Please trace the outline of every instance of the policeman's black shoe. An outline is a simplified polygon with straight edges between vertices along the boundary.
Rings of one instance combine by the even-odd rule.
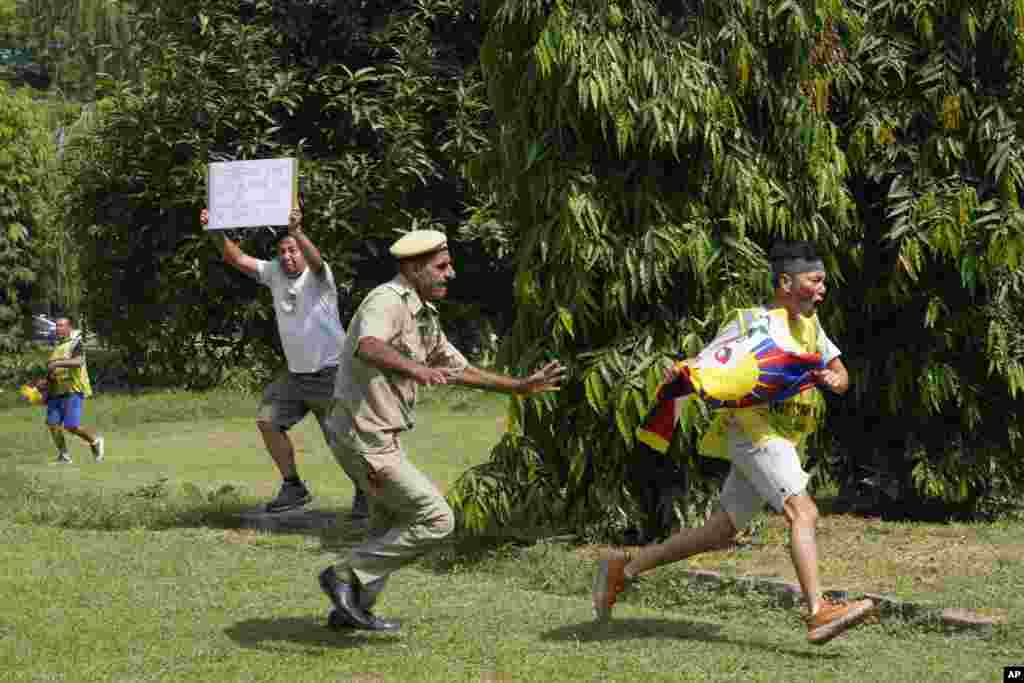
[[[344,631],[353,630],[361,627],[356,626],[346,617],[336,609],[332,609],[328,616],[328,628],[333,630]],[[399,630],[400,626],[397,622],[386,621],[375,616],[368,612],[374,624],[373,630],[385,632],[393,632]]]
[[[399,622],[384,619],[375,615],[371,612],[364,610],[364,614],[369,618],[369,622],[367,626],[363,626],[357,627],[367,630],[382,632],[396,632],[401,629]]]
[[[328,628],[335,630],[350,630],[356,627],[341,613],[336,609],[332,609],[328,616]]]
[[[335,608],[329,617],[329,625],[339,627],[347,623],[350,627],[364,630],[390,632],[397,631],[401,627],[398,623],[389,621],[376,616],[359,606],[358,582],[353,578],[352,583],[341,581],[332,566],[322,572],[319,577],[320,586],[331,601]]]

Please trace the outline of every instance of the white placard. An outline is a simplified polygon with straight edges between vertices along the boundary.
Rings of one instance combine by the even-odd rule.
[[[271,159],[209,163],[207,180],[209,220],[207,230],[287,225],[297,192],[297,160],[293,158]]]

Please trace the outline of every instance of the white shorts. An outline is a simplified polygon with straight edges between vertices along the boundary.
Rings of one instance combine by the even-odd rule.
[[[767,502],[778,512],[782,511],[785,500],[791,496],[804,493],[810,477],[803,469],[798,451],[790,441],[780,438],[769,439],[756,447],[746,434],[736,427],[731,427],[727,433],[729,452],[732,465],[720,495],[720,503],[737,530],[743,530]]]

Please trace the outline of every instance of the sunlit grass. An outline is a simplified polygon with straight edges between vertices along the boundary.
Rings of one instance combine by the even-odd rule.
[[[896,593],[922,599],[957,598],[956,605],[1010,612],[1011,625],[978,635],[948,633],[933,624],[891,620],[862,628],[821,649],[806,645],[799,611],[739,584],[717,591],[688,581],[683,563],[652,572],[622,597],[612,624],[594,626],[588,596],[596,549],[559,541],[494,546],[461,538],[394,577],[379,610],[404,622],[399,636],[331,632],[323,626],[327,604],[316,585],[315,574],[362,536],[343,521],[352,490],[310,418],[294,430],[303,474],[318,497],[313,507],[342,515],[337,526],[325,532],[269,533],[238,528],[238,512],[271,496],[278,480],[254,427],[255,396],[165,393],[97,398],[86,409],[110,440],[108,463],[94,464],[83,446],[76,447],[74,466],[55,466],[39,410],[17,405],[1,414],[0,464],[0,681],[327,681],[628,681],[811,680],[993,680],[1024,651],[1019,618],[1024,587],[1014,552],[1021,540],[1021,524],[959,525],[890,524],[849,517],[825,517],[823,567],[830,586],[853,580],[869,588],[896,573]],[[444,487],[468,466],[483,461],[503,430],[504,398],[467,392],[436,392],[425,397],[416,429],[404,438],[411,458]],[[785,573],[785,531],[776,517],[764,520],[758,546],[702,558],[702,563],[730,562],[735,575]],[[933,548],[945,584],[929,591],[900,560],[925,568]],[[1008,556],[990,563],[983,574],[973,571],[968,549],[984,545]]]

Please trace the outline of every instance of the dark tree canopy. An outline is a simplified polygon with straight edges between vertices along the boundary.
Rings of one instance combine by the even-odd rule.
[[[69,224],[81,241],[92,322],[152,373],[175,373],[198,386],[215,383],[228,364],[271,358],[276,341],[271,314],[254,284],[220,266],[197,226],[208,161],[283,156],[300,157],[310,230],[336,270],[346,318],[362,292],[392,273],[383,248],[403,229],[438,226],[457,236],[455,311],[515,313],[503,360],[521,372],[554,355],[570,364],[573,377],[559,394],[513,402],[510,430],[487,464],[468,473],[450,495],[471,528],[502,523],[524,508],[537,520],[579,527],[635,514],[642,505],[632,472],[646,462],[633,436],[671,356],[692,354],[710,339],[731,309],[764,300],[769,293],[768,249],[779,239],[811,239],[822,253],[832,279],[822,322],[843,351],[854,389],[831,405],[811,452],[823,473],[845,487],[879,469],[896,480],[905,498],[934,498],[970,511],[1021,488],[1020,436],[1024,361],[1024,214],[1021,209],[1024,9],[1011,1],[887,0],[883,2],[575,0],[368,2],[236,0],[137,0],[133,16],[135,77],[111,84],[94,129],[74,145]],[[709,415],[692,403],[666,462],[699,484],[704,467],[694,444]],[[243,247],[262,256],[261,233],[248,232]]]
[[[85,239],[86,276],[92,320],[116,343],[146,361],[147,373],[176,373],[199,386],[218,381],[222,367],[241,360],[269,359],[277,343],[271,312],[257,285],[223,267],[199,229],[198,214],[204,203],[207,162],[290,156],[299,157],[307,230],[330,261],[342,290],[343,323],[367,288],[394,274],[385,246],[402,231],[417,227],[439,227],[455,234],[471,201],[460,168],[486,145],[480,75],[474,63],[483,21],[474,3],[434,2],[383,3],[182,1],[137,1],[141,80],[119,82],[93,135],[76,146],[77,163],[73,222]],[[454,253],[463,263],[453,298],[495,311],[508,310],[510,296],[485,284],[502,265],[474,244],[458,243]],[[259,257],[269,256],[268,232],[248,231],[242,246]]]
[[[637,459],[654,457],[639,450],[632,434],[653,399],[659,376],[670,355],[693,353],[708,341],[730,309],[766,299],[769,284],[766,251],[779,238],[808,239],[818,244],[833,281],[823,323],[844,352],[855,390],[832,405],[814,446],[828,473],[845,485],[881,467],[915,494],[971,507],[988,494],[1024,485],[1020,455],[1024,346],[1018,320],[1024,300],[1021,141],[1024,17],[1014,2],[700,2],[496,0],[484,3],[489,22],[481,58],[495,118],[494,151],[474,168],[481,186],[499,197],[492,208],[515,247],[517,320],[507,351],[524,368],[549,353],[572,363],[574,379],[557,395],[518,403],[514,431],[496,448],[492,462],[466,475],[454,493],[471,527],[503,522],[520,507],[557,524],[584,525],[609,519],[609,510],[635,510],[639,494],[626,484]],[[699,472],[694,442],[707,414],[692,404],[670,455]]]

